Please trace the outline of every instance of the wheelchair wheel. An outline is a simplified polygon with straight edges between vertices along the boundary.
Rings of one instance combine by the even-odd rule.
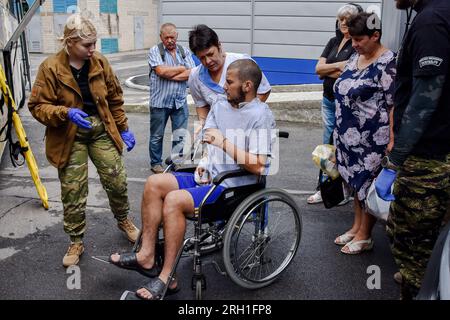
[[[265,189],[251,195],[244,200],[235,211],[227,225],[224,237],[223,259],[226,271],[232,280],[240,286],[249,289],[256,289],[264,287],[272,283],[288,266],[294,257],[300,243],[302,226],[299,208],[289,194],[280,189]]]
[[[199,278],[196,282],[195,289],[196,292],[195,295],[196,300],[202,300],[202,282]]]

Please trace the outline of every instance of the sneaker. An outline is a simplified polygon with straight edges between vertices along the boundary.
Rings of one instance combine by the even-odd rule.
[[[155,165],[151,167],[151,171],[156,174],[161,173],[165,172],[164,171],[164,167],[163,169],[162,165],[158,164],[156,165]]]
[[[79,261],[81,255],[84,251],[84,246],[82,242],[74,242],[76,243],[71,243],[66,253],[63,258],[63,265],[64,267],[68,267],[72,265],[77,265]]]
[[[320,191],[317,191],[317,192],[309,197],[308,196],[307,203],[310,204],[315,204],[323,202]]]
[[[139,236],[140,231],[133,223],[129,218],[126,218],[126,219],[122,221],[118,221],[118,228],[126,234],[126,236],[130,242],[135,243]]]

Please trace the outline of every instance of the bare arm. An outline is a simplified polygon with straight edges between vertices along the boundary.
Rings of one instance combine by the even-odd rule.
[[[254,174],[259,175],[263,174],[265,170],[267,161],[267,155],[258,155],[250,153],[238,148],[232,143],[227,140],[225,140],[222,147],[223,151],[232,157],[236,163],[237,163],[247,171]]]
[[[389,123],[390,131],[389,138],[389,142],[386,149],[386,154],[390,153],[394,145],[394,115],[393,117],[394,111],[394,107],[392,107],[389,114]]]
[[[269,90],[269,91],[263,94],[259,94],[257,95],[260,101],[265,102],[268,98],[271,92],[271,90]]]
[[[325,77],[326,76],[331,77],[332,74],[333,76],[337,78],[343,70],[344,69],[347,62],[348,61],[344,61],[328,64],[326,62],[326,58],[322,57],[320,57],[315,70],[317,74],[321,77]]]
[[[210,106],[208,105],[203,106],[205,107],[197,107],[196,110],[198,117],[198,119],[201,123],[202,128],[203,126],[204,125],[208,114],[210,110]]]
[[[188,69],[184,71],[171,78],[170,79],[170,80],[177,81],[186,81],[188,80],[191,69]]]
[[[203,139],[205,143],[211,144],[222,149],[225,152],[239,165],[247,171],[254,174],[259,175],[263,174],[266,168],[267,159],[267,155],[261,155],[249,153],[244,150],[240,149],[235,145],[223,137],[222,133],[217,129],[213,129],[211,128],[206,130]]]
[[[337,71],[333,73],[332,72],[329,76],[328,74],[328,77],[336,79],[339,78],[342,72],[341,71]]]
[[[171,80],[174,77],[181,74],[188,70],[183,66],[170,66],[160,65],[156,67],[155,66],[154,70],[158,76]]]

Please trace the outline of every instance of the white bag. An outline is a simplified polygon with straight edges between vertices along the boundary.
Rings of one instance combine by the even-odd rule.
[[[368,194],[365,202],[367,211],[378,219],[386,221],[389,215],[389,210],[391,201],[386,201],[380,198],[377,194],[375,187],[375,179],[369,188]]]
[[[312,153],[312,159],[315,165],[319,168],[334,180],[340,175],[337,169],[335,153],[336,151],[336,147],[332,145],[327,144],[323,144],[317,146]]]

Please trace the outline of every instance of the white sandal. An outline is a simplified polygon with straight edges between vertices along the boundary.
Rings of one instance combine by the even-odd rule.
[[[316,193],[307,198],[307,203],[310,204],[315,204],[323,202],[320,191],[317,191]]]
[[[350,242],[355,236],[355,234],[349,233],[347,232],[337,237],[334,241],[335,244],[343,246]]]
[[[361,253],[364,251],[368,251],[372,249],[374,244],[374,243],[371,238],[370,238],[366,240],[352,241],[351,241],[344,246],[341,250],[341,252],[345,254],[349,254],[353,255]],[[344,248],[348,248],[348,251],[345,251]]]

